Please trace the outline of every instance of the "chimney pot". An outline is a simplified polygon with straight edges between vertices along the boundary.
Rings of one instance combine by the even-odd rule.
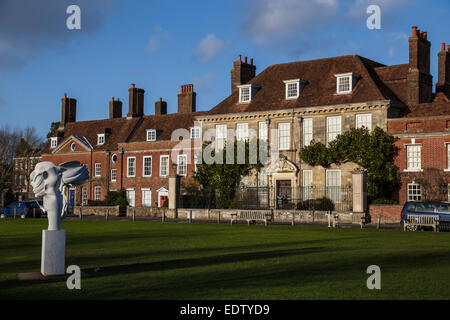
[[[412,35],[413,37],[417,37],[418,35],[418,28],[417,26],[413,26],[412,29]]]
[[[424,32],[424,39],[427,40],[427,32]]]
[[[131,85],[132,88],[135,88],[135,84],[133,82]]]
[[[238,56],[238,60],[240,63],[242,59],[242,55],[240,53]]]
[[[250,64],[253,65],[253,58],[250,59]]]
[[[244,61],[244,63],[247,63],[247,56],[245,56]]]
[[[450,52],[450,45],[447,45],[447,52]]]

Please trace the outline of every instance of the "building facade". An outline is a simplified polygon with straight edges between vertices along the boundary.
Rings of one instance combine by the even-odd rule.
[[[129,90],[129,109],[126,117],[122,117],[122,102],[112,99],[109,104],[109,119],[76,122],[76,99],[63,97],[61,126],[42,153],[42,161],[51,161],[56,164],[77,160],[89,167],[91,179],[84,185],[71,191],[70,199],[86,205],[89,201],[103,200],[108,191],[126,189],[130,204],[137,206],[161,206],[169,194],[168,177],[173,174],[182,175],[185,184],[190,183],[201,149],[203,140],[213,141],[218,150],[228,141],[259,139],[267,142],[272,160],[262,171],[242,180],[245,187],[265,187],[270,193],[266,196],[267,205],[277,207],[279,198],[301,201],[319,197],[310,190],[324,190],[322,194],[337,203],[344,201],[345,196],[339,190],[352,184],[352,172],[359,166],[351,162],[328,168],[312,167],[301,161],[299,151],[313,140],[327,144],[349,129],[364,127],[372,131],[376,126],[398,137],[399,154],[396,159],[402,187],[392,196],[399,201],[421,198],[416,175],[426,168],[438,169],[445,177],[449,168],[450,82],[450,47],[443,46],[438,55],[438,82],[434,93],[430,68],[431,44],[427,39],[427,33],[413,27],[409,43],[409,63],[390,66],[356,55],[272,65],[257,75],[253,59],[239,57],[231,71],[231,91],[229,96],[208,111],[196,112],[196,94],[192,85],[182,86],[178,97],[178,113],[167,114],[167,104],[161,99],[155,103],[155,114],[143,115],[144,90],[132,86]]]

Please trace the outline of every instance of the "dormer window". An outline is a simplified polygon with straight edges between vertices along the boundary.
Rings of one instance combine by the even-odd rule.
[[[98,137],[97,144],[99,145],[103,145],[105,142],[105,138],[106,140],[105,134],[99,134],[97,135]]]
[[[58,137],[51,137],[51,141],[49,142],[51,142],[50,147],[52,148],[56,148],[58,145]]]
[[[242,104],[246,104],[250,103],[255,93],[256,89],[252,84],[247,84],[249,85],[242,85],[238,86],[239,90],[239,103]]]
[[[156,130],[154,129],[148,129],[147,132],[147,139],[145,140],[150,141],[156,141]]]
[[[344,74],[336,74],[335,76],[337,79],[337,94],[348,94],[352,93],[353,88],[356,83],[358,77],[353,73],[346,73]]]
[[[300,95],[300,93],[306,82],[306,81],[299,79],[295,79],[291,80],[287,80],[283,81],[285,84],[285,96],[286,100],[297,99]]]

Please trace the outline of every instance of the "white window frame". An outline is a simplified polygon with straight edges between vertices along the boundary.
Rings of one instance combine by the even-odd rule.
[[[313,187],[312,189],[313,183],[313,171],[311,170],[303,170],[302,178],[303,194],[303,200],[309,200],[313,199]]]
[[[111,169],[111,180],[112,182],[116,182],[117,180],[117,169]]]
[[[258,123],[258,136],[259,140],[266,141],[268,141],[268,126],[267,122],[263,121]]]
[[[142,169],[143,167],[142,176],[145,177],[151,177],[152,175],[152,167],[153,165],[152,160],[152,156],[143,156]],[[150,174],[145,174],[146,170],[146,162],[145,164],[146,159],[150,159]]]
[[[177,174],[181,176],[186,176],[187,174],[187,156],[186,154],[182,154],[177,156]],[[184,169],[184,173],[183,171]],[[182,160],[183,159],[185,160]]]
[[[326,120],[327,121],[326,126],[326,131],[327,145],[334,140],[335,140],[338,135],[342,134],[342,117],[340,116],[333,116],[331,117],[327,117]],[[333,120],[336,120],[339,119],[338,124],[336,123],[332,123]],[[335,130],[331,131],[330,129],[337,129],[339,126],[339,131]]]
[[[104,133],[102,134],[97,134],[97,145],[101,145],[105,144],[106,138],[105,134]]]
[[[278,138],[279,150],[290,150],[291,148],[291,123],[289,122],[280,122],[282,123],[278,123]],[[284,127],[286,128],[281,128]]]
[[[156,129],[147,129],[146,132],[146,141],[150,142],[152,141],[156,141],[157,135]]]
[[[160,177],[167,177],[169,175],[170,165],[170,159],[169,155],[160,155]],[[162,171],[163,168],[162,164],[162,162],[163,164],[163,159],[167,159],[167,163],[165,169],[166,173],[164,175]]]
[[[151,207],[152,203],[151,190],[151,188],[143,188],[141,189],[142,195],[142,207]],[[147,197],[144,195],[148,192],[150,194],[148,194],[149,196],[147,200]]]
[[[191,139],[200,139],[201,137],[201,127],[196,126],[191,128],[190,129]]]
[[[53,149],[57,147],[58,145],[58,137],[51,137],[51,143],[50,147]]]
[[[291,100],[298,99],[298,98],[300,94],[300,79],[294,79],[292,80],[286,80],[282,81],[285,83],[285,99],[287,100]],[[292,89],[292,85],[296,85],[296,91],[294,95],[289,95],[289,94]]]
[[[253,95],[253,89],[251,84],[246,84],[248,85],[242,85],[238,86],[239,90],[239,104],[248,104],[251,102]],[[248,89],[248,95],[243,93],[247,91]]]
[[[133,178],[131,177],[136,177],[136,157],[134,156],[129,156],[131,157],[127,157],[127,177]],[[133,174],[130,174],[130,160],[134,160],[133,163]]]
[[[450,172],[450,143],[445,143],[446,150],[447,156],[447,168],[444,169],[445,172]]]
[[[248,123],[237,123],[236,126],[236,141],[248,141],[249,137],[248,130]]]
[[[99,186],[95,186],[94,189],[94,200],[96,201],[100,201],[101,199],[101,187]]]
[[[410,145],[405,145],[406,147],[406,167],[405,172],[421,172],[422,170],[421,166],[422,162],[421,156],[422,156],[421,150],[423,145],[419,144],[408,144]],[[418,153],[419,157],[415,156],[415,154],[417,155]],[[410,155],[412,156],[414,157],[410,157]]]
[[[353,73],[346,73],[342,74],[336,74],[335,77],[337,78],[336,85],[336,93],[339,94],[348,94],[352,93],[353,89],[354,82],[354,78],[355,78]],[[344,79],[347,80],[348,78],[348,89],[346,90],[341,90],[341,83]]]
[[[97,177],[101,177],[101,163],[95,163],[94,166],[94,176]]]
[[[413,182],[408,184],[407,185],[407,201],[420,201],[422,200],[421,185],[415,182]]]
[[[372,114],[368,113],[370,114],[357,114],[356,117],[356,128],[358,129],[364,127],[370,131],[372,131]],[[368,121],[366,120],[368,117]]]
[[[341,189],[342,183],[342,175],[341,170],[326,170],[326,196],[335,203],[341,203],[342,199]],[[338,185],[330,185],[329,178],[329,173],[339,173]],[[334,192],[330,194],[329,189],[330,187],[334,187],[336,188],[335,192]]]
[[[313,139],[313,118],[304,118],[303,121],[303,145],[308,147]]]
[[[216,126],[215,145],[215,147],[216,151],[221,150],[223,150],[225,146],[227,138],[227,125],[223,124],[219,124],[217,125]]]

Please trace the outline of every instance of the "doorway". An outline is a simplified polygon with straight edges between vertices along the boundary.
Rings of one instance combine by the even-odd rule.
[[[277,205],[277,209],[292,209],[291,206],[291,199],[292,193],[291,184],[291,180],[277,180],[276,185],[276,193]]]

